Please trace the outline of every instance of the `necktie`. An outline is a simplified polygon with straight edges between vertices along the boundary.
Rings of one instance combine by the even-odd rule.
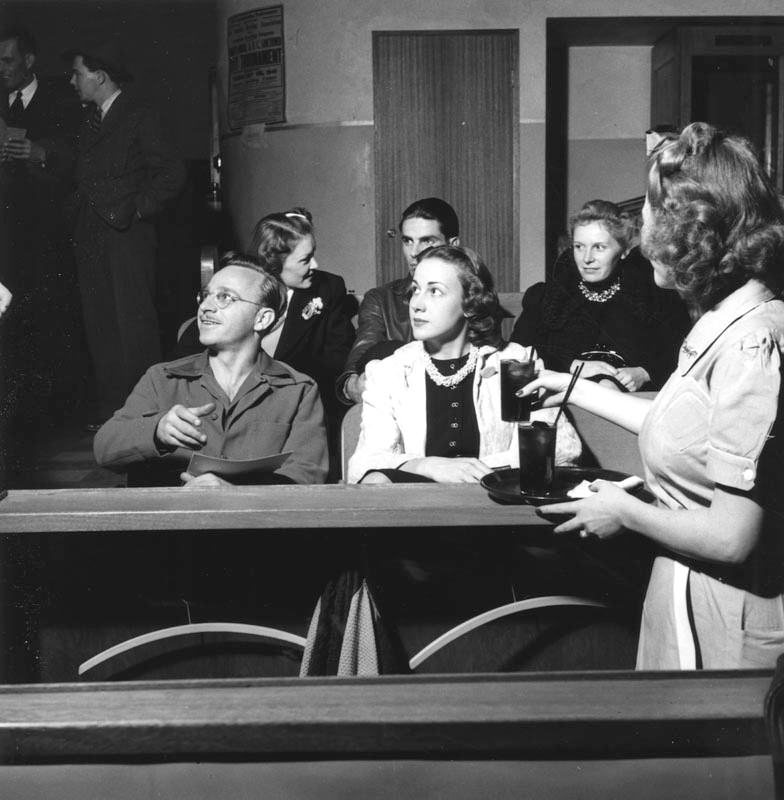
[[[16,92],[16,96],[9,108],[9,122],[15,126],[21,122],[24,114],[24,107],[22,99],[22,91],[20,90]]]
[[[99,131],[102,120],[102,109],[96,106],[93,112],[90,116],[88,122],[90,128],[95,132]]]

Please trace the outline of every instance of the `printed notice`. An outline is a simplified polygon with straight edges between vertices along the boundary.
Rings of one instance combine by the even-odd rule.
[[[236,131],[249,124],[285,122],[285,76],[283,22],[283,5],[278,5],[237,14],[230,17],[227,24],[228,54],[228,123],[231,130]]]

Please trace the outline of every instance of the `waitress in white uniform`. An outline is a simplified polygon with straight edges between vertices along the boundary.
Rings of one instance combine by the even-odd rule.
[[[664,140],[651,155],[641,243],[660,287],[675,289],[689,303],[695,322],[682,347],[677,368],[654,401],[610,391],[580,379],[569,401],[638,433],[647,483],[656,498],[656,505],[644,503],[611,484],[597,480],[590,498],[546,507],[548,512],[572,515],[554,531],[609,539],[626,529],[648,537],[659,546],[645,600],[637,659],[638,669],[720,669],[773,667],[784,646],[784,416],[780,413],[782,352],[784,344],[784,210],[749,143],[740,137],[726,136],[708,124],[692,123],[678,136]],[[558,403],[570,376],[545,372],[523,392],[547,389],[549,404]]]

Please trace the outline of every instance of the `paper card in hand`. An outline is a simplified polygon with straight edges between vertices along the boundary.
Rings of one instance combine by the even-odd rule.
[[[254,472],[272,472],[284,464],[291,454],[290,451],[253,459],[226,459],[194,453],[191,457],[187,470],[191,475],[196,476],[206,473],[211,473],[228,479],[239,476],[247,475]]]

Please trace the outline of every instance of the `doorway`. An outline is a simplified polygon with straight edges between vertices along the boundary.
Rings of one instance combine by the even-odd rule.
[[[375,32],[373,36],[373,65],[375,144],[376,278],[379,285],[402,276],[404,270],[397,226],[402,210],[415,200],[433,195],[445,199],[455,208],[461,223],[460,242],[476,250],[488,265],[499,291],[519,290],[518,170],[519,147],[518,30],[490,30],[458,32]]]

